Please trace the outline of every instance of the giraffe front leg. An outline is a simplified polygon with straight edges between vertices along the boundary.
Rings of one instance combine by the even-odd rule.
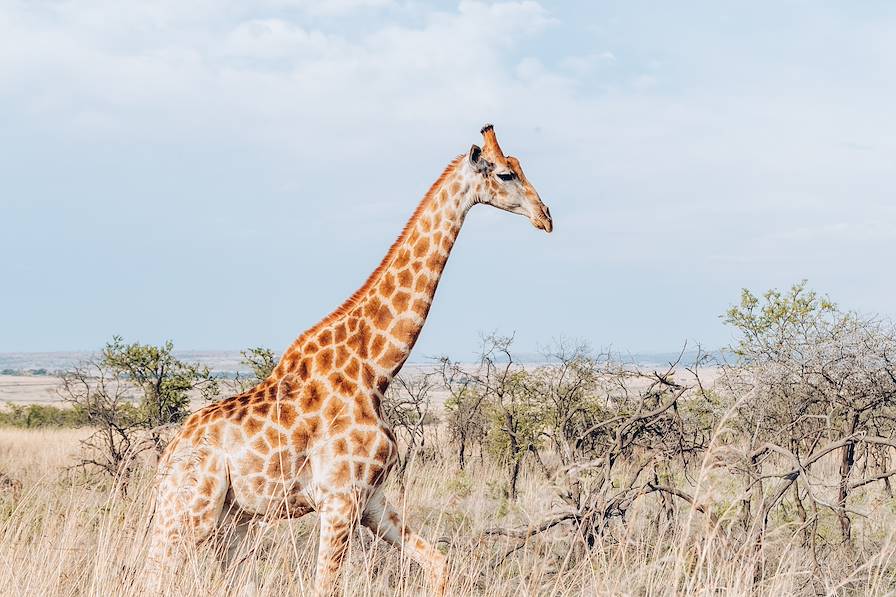
[[[396,510],[387,503],[381,489],[370,498],[362,516],[362,523],[366,526],[379,538],[383,539],[400,548],[425,569],[429,578],[434,594],[440,597],[444,595],[446,591],[448,578],[447,571],[447,562],[445,556],[424,539],[409,529],[401,520]]]
[[[350,537],[358,517],[357,500],[348,495],[335,495],[327,498],[318,510],[320,523],[320,537],[316,568],[315,587],[315,596],[320,597],[329,597],[334,594],[338,583],[341,566],[347,551]]]

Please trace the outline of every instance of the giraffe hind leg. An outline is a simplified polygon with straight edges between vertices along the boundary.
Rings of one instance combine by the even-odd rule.
[[[187,549],[203,542],[212,536],[218,525],[228,487],[228,478],[226,465],[222,458],[199,449],[179,449],[160,470],[156,507],[147,557],[146,582],[147,595],[163,595],[173,574],[184,559]]]
[[[447,586],[447,564],[445,556],[428,542],[408,528],[401,520],[394,508],[387,503],[381,489],[370,498],[360,521],[372,531],[374,535],[398,547],[415,561],[422,566],[427,573],[433,594],[440,597],[445,594]]]
[[[250,597],[256,595],[257,591],[254,576],[254,572],[249,565],[253,554],[253,550],[247,541],[248,534],[253,517],[239,511],[235,504],[229,503],[223,509],[219,526],[221,542],[219,556],[222,570],[228,591],[241,597]]]

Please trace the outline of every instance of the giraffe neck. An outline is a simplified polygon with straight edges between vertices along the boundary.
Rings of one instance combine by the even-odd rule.
[[[330,331],[337,342],[344,340],[348,349],[364,363],[376,369],[377,387],[389,382],[408,357],[425,322],[440,278],[469,208],[475,203],[475,195],[460,158],[453,161],[425,196],[380,265],[361,288],[341,306],[317,325],[306,332],[286,351],[273,375],[275,379],[286,374],[301,355],[317,348],[321,334],[327,338]]]

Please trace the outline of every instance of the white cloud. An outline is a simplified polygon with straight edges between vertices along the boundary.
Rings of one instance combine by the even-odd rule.
[[[518,154],[557,218],[557,232],[540,259],[551,259],[550,273],[570,280],[605,274],[600,268],[625,266],[633,277],[662,262],[667,269],[679,263],[671,253],[688,256],[681,263],[688,276],[715,279],[719,263],[748,264],[729,275],[796,279],[816,271],[850,271],[851,264],[892,244],[892,227],[864,226],[862,221],[893,222],[884,197],[893,188],[893,82],[882,74],[896,53],[887,23],[852,32],[841,22],[803,55],[793,36],[800,32],[762,31],[770,56],[745,31],[739,38],[683,17],[681,22],[638,13],[637,18],[578,17],[579,23],[560,22],[537,2],[465,2],[440,10],[416,3],[345,1],[321,7],[309,0],[268,0],[251,6],[236,0],[10,3],[0,12],[0,103],[22,135],[46,139],[50,146],[146,148],[146,155],[176,156],[182,145],[199,154],[238,147],[246,159],[277,163],[264,173],[268,187],[321,198],[315,222],[343,221],[345,236],[381,235],[370,223],[380,218],[389,234],[438,165],[476,141],[483,120],[495,120],[506,150]],[[494,226],[480,231],[478,250],[491,251],[522,226]],[[566,38],[587,18],[601,22],[601,27],[565,46]],[[369,192],[368,209],[344,209],[352,192]],[[250,228],[221,230],[228,237],[252,238]],[[332,193],[328,176],[339,176],[340,193]],[[470,225],[505,215],[481,213]],[[204,174],[203,185],[214,186],[215,175]],[[231,157],[221,158],[220,169],[232,168]],[[776,255],[787,255],[787,265],[775,264]]]
[[[344,15],[366,9],[378,9],[395,5],[394,0],[267,0],[266,4],[274,7],[298,9],[311,14],[320,15]]]

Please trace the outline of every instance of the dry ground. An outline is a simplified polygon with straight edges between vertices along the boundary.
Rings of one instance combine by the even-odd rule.
[[[534,474],[523,479],[520,501],[510,505],[503,496],[501,469],[476,459],[463,474],[455,470],[446,449],[443,457],[412,465],[409,481],[404,489],[391,479],[388,493],[426,537],[440,538],[452,566],[451,595],[521,596],[526,595],[808,595],[827,594],[882,595],[895,593],[896,556],[894,503],[871,491],[854,504],[860,512],[855,549],[833,548],[821,569],[815,567],[787,520],[780,520],[763,551],[748,545],[726,544],[704,515],[679,505],[672,523],[656,524],[657,499],[643,497],[627,525],[617,525],[585,558],[572,559],[557,533],[540,536],[501,562],[499,557],[519,542],[502,538],[483,538],[482,530],[496,525],[514,527],[540,521],[553,507],[549,485]],[[71,468],[84,430],[31,431],[2,429],[0,440],[0,491],[0,595],[71,596],[140,595],[137,585],[146,548],[146,531],[152,487],[148,475],[123,494],[108,481],[92,479]],[[303,595],[312,582],[315,518],[311,516],[255,530],[249,562],[263,596]],[[343,595],[421,595],[427,591],[422,573],[396,549],[373,543],[367,531],[357,533],[342,582]],[[224,595],[229,593],[206,547],[193,555],[170,589],[170,595]],[[705,504],[712,498],[715,512],[725,508],[724,494],[726,478],[717,470],[699,472],[692,492]],[[829,531],[835,536],[836,523],[832,518]]]

